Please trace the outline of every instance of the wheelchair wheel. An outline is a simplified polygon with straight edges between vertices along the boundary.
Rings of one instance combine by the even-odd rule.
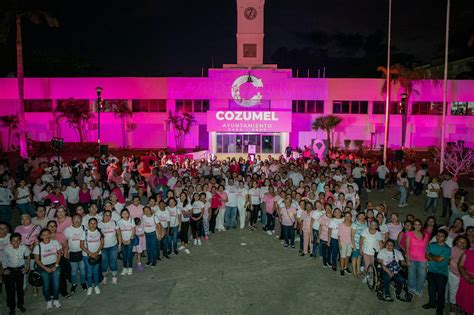
[[[411,302],[413,298],[413,296],[410,292],[406,292],[404,295],[404,297],[407,302]]]
[[[376,287],[377,281],[377,273],[375,268],[373,265],[369,265],[367,268],[366,272],[367,284],[369,289],[372,290]]]

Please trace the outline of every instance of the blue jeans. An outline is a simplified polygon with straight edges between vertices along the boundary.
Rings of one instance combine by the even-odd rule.
[[[123,268],[132,268],[133,266],[133,255],[132,251],[133,247],[131,243],[130,243],[126,245],[124,244],[122,244],[122,252]]]
[[[427,263],[426,261],[411,261],[411,263],[409,267],[408,268],[408,289],[413,292],[421,294],[423,292],[423,288],[426,277]]]
[[[275,230],[275,217],[272,215],[274,214],[266,213],[267,218],[266,219],[266,227],[267,231],[270,231]]]
[[[384,292],[385,296],[390,296],[390,283],[392,278],[389,277],[388,273],[383,270],[382,271],[382,276]],[[401,293],[404,281],[403,277],[398,273],[393,275],[393,280],[395,281],[396,289],[396,294],[397,296]]]
[[[260,207],[261,216],[260,218],[260,222],[264,227],[266,224],[267,218],[265,214],[266,214],[265,208],[263,202]]]
[[[159,257],[159,253],[160,249],[163,251],[163,255],[166,256],[168,255],[168,249],[169,237],[170,236],[166,235],[159,241],[158,253],[158,257]]]
[[[87,275],[87,284],[88,288],[92,288],[92,284],[93,282],[96,288],[99,284],[99,270],[100,264],[98,263],[94,265],[90,265],[88,260],[88,256],[83,256],[83,261],[86,269]]]
[[[300,251],[303,252],[304,246],[304,234],[302,230],[300,230],[298,234],[300,238]]]
[[[168,238],[168,248],[171,250],[177,251],[178,249],[178,241],[179,227],[170,227],[169,232],[170,230],[170,234]]]
[[[82,261],[78,261],[80,262],[70,262],[71,270],[71,281],[72,285],[77,285],[77,274],[79,270],[79,272],[81,281],[81,285],[82,284],[86,282],[85,278],[86,274],[84,262]]]
[[[330,264],[330,247],[327,241],[325,241],[321,240],[321,254],[323,258],[323,264]]]
[[[403,186],[399,186],[400,198],[399,202],[399,206],[406,204],[407,198],[407,191],[406,187]]]
[[[293,226],[288,226],[282,225],[283,234],[284,238],[285,244],[288,245],[291,243],[291,246],[294,247],[295,231]]]
[[[381,178],[379,176],[377,181],[378,183],[378,189],[380,190],[384,190],[385,188],[385,178]]]
[[[145,233],[146,246],[147,254],[147,263],[149,264],[156,265],[158,254],[158,242],[157,237],[155,232],[150,232],[152,233]]]
[[[20,214],[21,215],[25,214],[29,214],[31,217],[35,217],[36,215],[36,214],[31,204],[32,203],[25,203],[21,204],[18,204],[16,205],[19,210]]]
[[[318,250],[319,244],[317,242],[318,235],[319,231],[315,229],[313,229],[313,257],[318,257]],[[321,254],[322,253],[319,253],[319,257]]]
[[[427,197],[425,205],[425,211],[427,211],[431,209],[431,214],[434,215],[435,215],[437,208],[439,197],[431,198],[433,197]]]
[[[118,245],[114,246],[102,249],[102,250],[101,273],[106,274],[109,268],[112,273],[113,276],[115,276],[118,269],[117,265],[118,249]]]
[[[330,243],[331,260],[331,264],[333,267],[337,267],[338,263],[339,248],[339,244],[338,239],[331,238]]]
[[[11,207],[10,205],[0,205],[0,222],[5,222],[9,224],[11,223],[12,212]]]
[[[407,190],[411,191],[414,191],[415,189],[415,178],[408,177],[409,189]]]
[[[54,300],[58,300],[59,294],[60,267],[59,269],[59,266],[54,272],[50,273],[47,272],[41,268],[38,269],[38,270],[42,277],[43,286],[42,287],[43,294],[46,301]]]
[[[224,224],[226,228],[232,228],[236,226],[236,222],[237,206],[234,207],[226,206],[225,216],[224,220],[225,224]]]

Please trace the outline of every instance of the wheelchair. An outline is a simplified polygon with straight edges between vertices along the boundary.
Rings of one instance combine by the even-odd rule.
[[[384,300],[384,292],[382,274],[382,265],[377,259],[377,251],[375,251],[374,256],[374,264],[367,267],[366,270],[367,283],[369,290],[376,292],[376,295],[379,300]],[[406,281],[408,274],[408,270],[406,266],[401,266],[400,270],[400,274],[404,280],[400,297],[402,297],[401,301],[407,302],[411,302],[413,296],[408,290],[408,286]],[[391,279],[391,283],[395,280]]]

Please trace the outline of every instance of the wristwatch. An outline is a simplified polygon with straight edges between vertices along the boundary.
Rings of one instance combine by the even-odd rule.
[[[55,264],[55,267],[58,268],[59,266],[59,264]]]

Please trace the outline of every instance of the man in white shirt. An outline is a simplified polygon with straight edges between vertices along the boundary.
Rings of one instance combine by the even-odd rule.
[[[226,210],[225,213],[224,224],[226,229],[232,228],[236,228],[237,201],[238,193],[237,187],[234,185],[234,181],[231,177],[228,180],[228,185],[226,185],[225,191],[227,194]]]
[[[464,229],[465,229],[470,226],[474,226],[474,205],[470,205],[468,209],[468,214],[464,215],[462,218],[464,225]]]
[[[415,163],[413,162],[407,166],[405,170],[406,170],[407,176],[409,183],[409,191],[413,193],[413,192],[415,188],[416,167]]]
[[[11,218],[12,214],[11,203],[14,197],[11,191],[8,187],[8,181],[4,180],[1,187],[0,188],[0,221],[2,222],[11,223]]]
[[[446,216],[450,217],[451,213],[451,198],[453,194],[454,191],[458,190],[458,186],[457,182],[453,180],[452,176],[450,174],[446,174],[445,176],[445,180],[441,182],[441,186],[443,197],[443,210],[442,217],[446,217]]]
[[[380,165],[377,169],[378,183],[378,190],[382,192],[383,192],[385,187],[385,183],[386,177],[389,172],[388,168],[385,166],[383,160]]]
[[[78,206],[79,202],[79,193],[80,189],[77,185],[75,181],[72,181],[70,186],[67,186],[66,190],[63,193],[67,202],[70,213],[74,213],[76,207]]]

